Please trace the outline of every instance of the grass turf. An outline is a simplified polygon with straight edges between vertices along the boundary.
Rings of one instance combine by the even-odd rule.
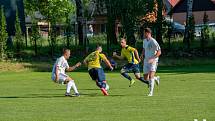
[[[193,121],[194,119],[211,121],[215,120],[215,90],[215,65],[203,65],[205,66],[183,67],[178,67],[160,68],[158,74],[161,78],[161,82],[160,86],[155,86],[154,97],[147,97],[148,91],[148,87],[137,80],[133,87],[128,87],[129,83],[126,79],[122,78],[118,72],[107,73],[106,75],[110,88],[110,96],[102,96],[102,94],[93,81],[92,82],[86,72],[73,72],[68,74],[76,80],[76,84],[82,97],[64,97],[65,89],[65,85],[58,85],[53,83],[50,79],[50,73],[46,72],[0,72],[0,121],[81,121]]]

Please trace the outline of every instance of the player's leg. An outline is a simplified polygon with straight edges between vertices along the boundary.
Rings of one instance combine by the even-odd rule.
[[[153,96],[154,85],[155,83],[155,77],[154,79],[157,67],[157,63],[151,63],[150,65],[149,63],[150,72],[149,73],[150,87],[150,91],[148,96]]]
[[[105,96],[108,95],[109,95],[106,89],[106,83],[105,74],[103,68],[96,69],[98,70],[98,85],[99,85],[102,92]]]
[[[88,71],[91,78],[91,79],[95,81],[97,86],[99,87],[98,80],[98,74],[97,69],[93,68]]]
[[[132,68],[132,70],[136,78],[137,79],[144,83],[148,85],[148,81],[144,80],[144,77],[141,77],[140,70],[139,69],[139,65],[138,64],[134,64]]]
[[[150,82],[149,80],[150,91],[148,95],[149,96],[153,96],[154,85],[155,81],[154,77],[155,73],[155,71],[150,71],[149,74],[149,78]]]
[[[135,80],[131,78],[128,74],[128,73],[131,69],[132,64],[128,64],[124,66],[123,67],[121,70],[121,75],[130,81],[130,83],[129,87],[135,83]]]
[[[76,96],[80,96],[77,88],[75,83],[73,79],[68,76],[65,81],[67,83],[67,87],[65,96],[69,96],[70,95],[70,91],[72,87],[73,88],[75,95]]]
[[[150,65],[144,61],[143,74],[144,72],[144,80],[147,81],[148,81],[148,88],[149,86],[149,75],[150,69]]]
[[[160,76],[154,76],[155,81],[158,86],[160,83]],[[157,69],[158,63],[156,63],[152,65],[154,67],[152,67],[155,72]]]

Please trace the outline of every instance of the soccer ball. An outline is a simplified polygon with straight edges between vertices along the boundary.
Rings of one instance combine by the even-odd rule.
[[[109,86],[106,82],[106,86],[105,89],[108,90],[109,90]]]

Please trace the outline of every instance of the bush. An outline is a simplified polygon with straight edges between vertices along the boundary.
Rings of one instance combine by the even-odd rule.
[[[97,34],[99,35],[95,35],[91,37],[88,37],[89,45],[95,44],[94,45],[99,43],[100,44],[104,45],[105,44],[107,43],[107,35],[105,34]]]

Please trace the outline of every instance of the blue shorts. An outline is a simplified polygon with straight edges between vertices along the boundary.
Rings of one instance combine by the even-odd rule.
[[[106,81],[104,72],[103,68],[93,68],[88,71],[90,76],[91,76],[92,80],[97,80],[99,82],[105,81],[105,79]]]
[[[140,73],[139,66],[139,64],[135,64],[129,63],[125,65],[124,65],[122,69],[121,68],[121,73],[127,73],[132,71],[134,74],[139,73]]]

